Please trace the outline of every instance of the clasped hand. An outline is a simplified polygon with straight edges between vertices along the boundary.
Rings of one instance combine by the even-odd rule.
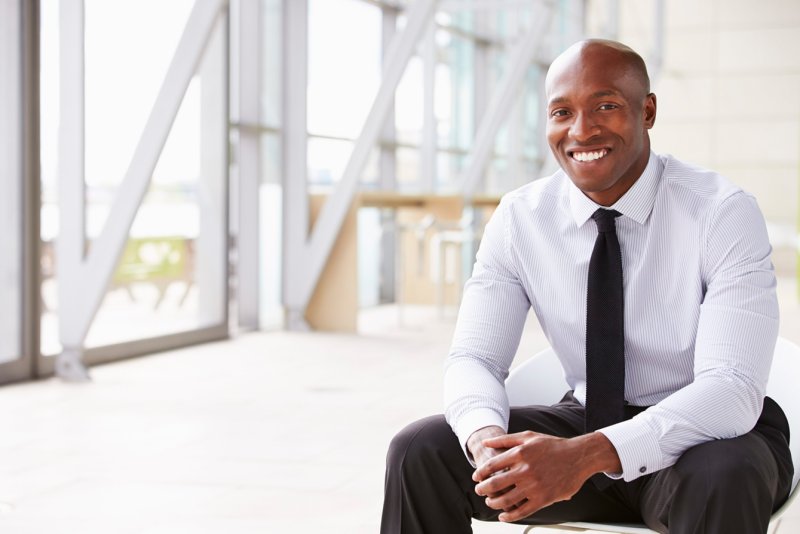
[[[593,455],[589,453],[591,448],[588,436],[568,439],[528,431],[520,433],[497,435],[482,440],[475,447],[481,455],[474,454],[478,467],[472,477],[477,484],[475,490],[477,494],[486,497],[486,503],[490,508],[503,511],[499,516],[499,521],[510,522],[520,520],[553,503],[571,498],[591,475],[598,471],[596,462],[589,461]]]

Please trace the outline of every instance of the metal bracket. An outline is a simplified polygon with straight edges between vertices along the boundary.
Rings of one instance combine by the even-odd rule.
[[[65,349],[56,356],[55,365],[55,373],[61,379],[67,382],[87,382],[92,381],[87,368],[82,361],[82,350],[78,349]]]

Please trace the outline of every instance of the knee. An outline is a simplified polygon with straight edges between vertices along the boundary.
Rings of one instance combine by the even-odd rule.
[[[727,501],[736,500],[738,496],[747,496],[749,500],[757,496],[771,498],[777,473],[770,473],[770,465],[761,460],[760,456],[747,446],[736,439],[720,440],[703,444],[688,450],[675,466],[678,484],[684,488],[703,494],[708,501],[719,497]]]
[[[431,416],[410,424],[395,435],[390,444],[387,455],[387,467],[404,470],[410,467],[423,465],[435,460],[444,450],[452,447],[454,442],[457,446],[458,441],[450,426],[446,422],[443,416]]]

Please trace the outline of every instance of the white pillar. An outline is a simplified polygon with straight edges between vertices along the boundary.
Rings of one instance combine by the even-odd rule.
[[[434,193],[436,189],[437,147],[437,122],[435,114],[435,84],[437,59],[436,57],[437,49],[435,37],[436,33],[433,17],[429,22],[421,43],[423,70],[423,126],[421,148],[420,169],[422,192]]]
[[[0,362],[12,359],[17,359],[21,356],[22,308],[22,246],[23,236],[22,225],[23,201],[22,192],[23,164],[22,121],[21,112],[23,105],[22,88],[22,29],[21,2],[17,0],[1,0],[0,5],[0,118],[0,174],[0,285]]]
[[[305,330],[309,328],[303,316],[307,302],[303,300],[303,290],[307,275],[303,268],[309,223],[309,203],[307,187],[307,79],[308,57],[308,0],[284,0],[282,7],[284,20],[283,29],[283,134],[283,269],[283,301],[286,308],[287,328],[291,330]]]
[[[381,270],[380,299],[385,302],[392,302],[396,300],[395,291],[395,258],[397,253],[396,210],[381,209],[381,227],[383,231],[381,239]],[[380,188],[384,190],[393,191],[397,189],[396,171],[396,134],[394,101],[392,103],[384,121],[381,137],[389,146],[381,147],[379,164],[380,168]],[[385,60],[390,45],[396,33],[397,11],[393,8],[382,7],[382,46],[383,70],[387,68]]]
[[[228,51],[227,24],[220,18],[211,30],[212,34],[199,67],[201,103],[200,175],[198,181],[198,203],[200,210],[200,222],[195,251],[195,278],[198,291],[198,316],[199,326],[210,326],[222,323],[227,317],[228,222],[227,217],[228,198],[227,194],[228,174],[228,87],[227,64]]]
[[[261,135],[258,127],[261,123],[261,48],[262,14],[260,1],[240,0],[238,6],[239,65],[238,70],[238,121],[240,126],[238,133],[238,173],[237,290],[238,320],[240,328],[247,330],[259,329],[260,264],[259,259],[261,246],[259,229],[261,166]]]

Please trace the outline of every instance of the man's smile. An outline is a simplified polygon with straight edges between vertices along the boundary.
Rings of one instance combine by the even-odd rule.
[[[599,150],[589,151],[569,151],[568,153],[571,157],[573,159],[580,162],[589,162],[593,161],[598,160],[606,156],[610,151],[604,148]]]

